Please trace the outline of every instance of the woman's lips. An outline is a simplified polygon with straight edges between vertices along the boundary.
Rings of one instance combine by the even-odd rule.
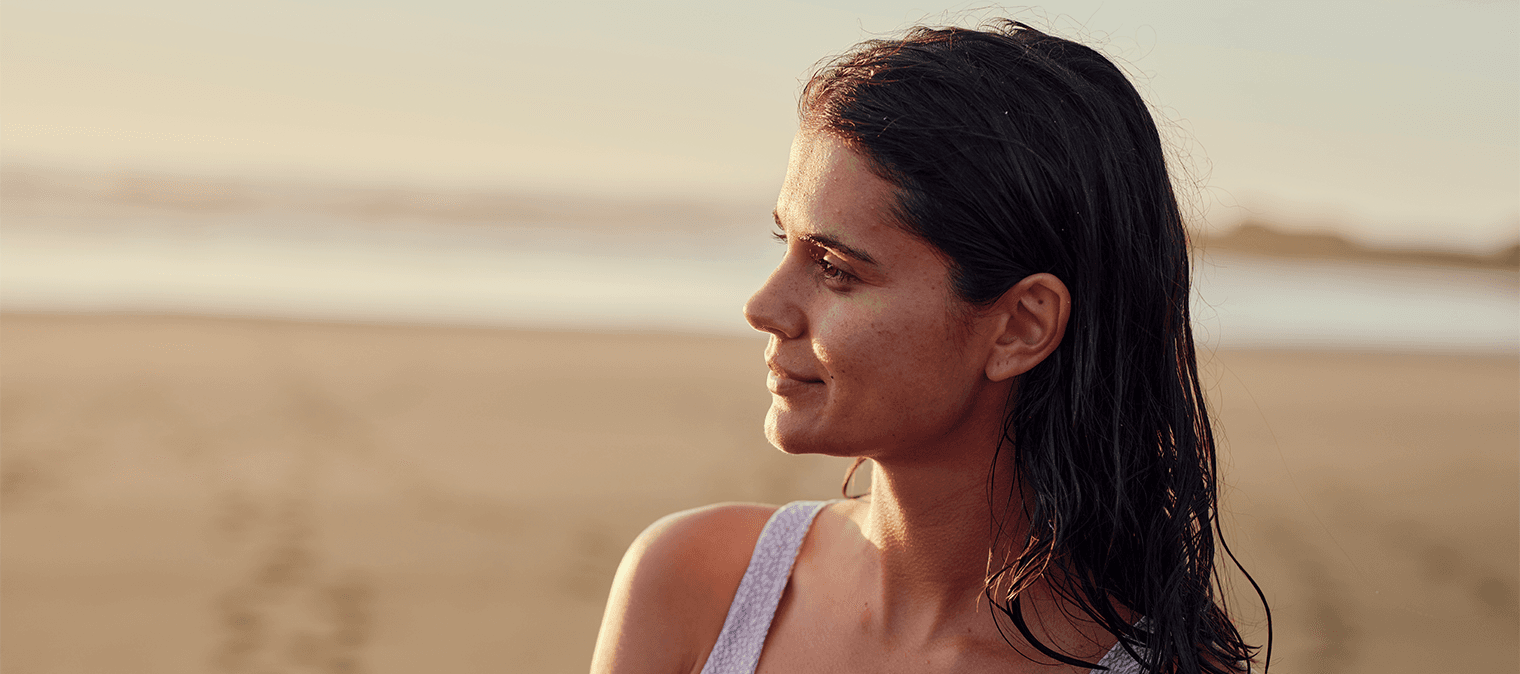
[[[767,387],[774,394],[781,396],[794,395],[824,384],[821,380],[810,380],[791,373],[777,365],[768,363],[771,370],[767,378]]]

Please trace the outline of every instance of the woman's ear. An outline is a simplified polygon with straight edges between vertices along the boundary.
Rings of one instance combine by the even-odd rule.
[[[1008,290],[990,309],[989,313],[1000,319],[993,324],[1000,326],[984,372],[992,381],[1002,381],[1027,372],[1045,359],[1061,343],[1070,312],[1071,300],[1069,291],[1060,279],[1050,273],[1036,273],[1025,278]]]

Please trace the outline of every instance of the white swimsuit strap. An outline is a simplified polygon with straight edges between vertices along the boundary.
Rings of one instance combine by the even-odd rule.
[[[754,551],[731,604],[721,632],[702,670],[702,674],[754,674],[771,622],[788,581],[795,558],[815,516],[828,503],[823,501],[796,501],[779,508],[766,523],[755,545]]]

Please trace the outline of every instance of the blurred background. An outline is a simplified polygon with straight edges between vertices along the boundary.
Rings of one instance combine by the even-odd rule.
[[[767,213],[784,171],[800,85],[818,59],[918,22],[970,24],[1001,14],[1101,48],[1132,75],[1160,122],[1196,238],[1195,331],[1222,441],[1223,522],[1242,561],[1265,587],[1277,623],[1274,665],[1285,672],[1430,672],[1509,668],[1520,645],[1520,316],[1520,2],[1158,2],[1140,6],[1078,0],[988,10],[891,1],[551,3],[398,0],[229,3],[8,0],[0,10],[0,670],[11,672],[583,671],[618,557],[641,528],[670,511],[726,500],[779,501],[837,496],[845,463],[779,454],[763,440],[763,341],[744,324],[739,307],[779,258]],[[1248,635],[1265,639],[1263,612],[1244,590],[1234,602]]]

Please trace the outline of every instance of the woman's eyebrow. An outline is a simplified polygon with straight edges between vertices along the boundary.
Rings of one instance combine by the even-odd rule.
[[[835,238],[824,234],[804,234],[796,236],[798,239],[809,242],[822,247],[837,251],[847,256],[871,265],[879,266],[872,256],[865,252],[844,244]],[[782,222],[778,212],[773,212],[773,217],[777,226],[786,232],[786,227]]]

